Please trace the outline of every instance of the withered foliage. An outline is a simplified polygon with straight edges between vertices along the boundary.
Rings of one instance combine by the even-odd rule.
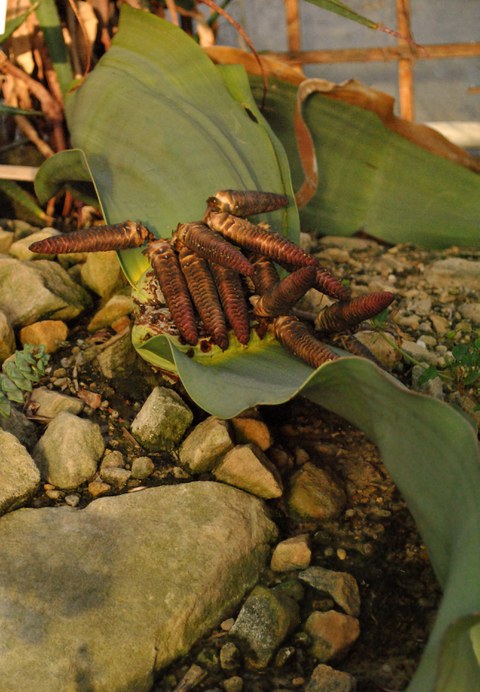
[[[29,247],[35,252],[52,254],[70,252],[127,249],[146,245],[144,253],[148,258],[170,316],[182,341],[193,346],[199,344],[199,334],[206,334],[212,343],[226,351],[229,344],[229,325],[240,344],[248,345],[252,327],[261,336],[270,331],[291,352],[314,368],[338,357],[327,345],[317,339],[310,327],[295,312],[295,306],[309,289],[314,288],[338,301],[322,311],[315,321],[316,333],[334,333],[332,341],[348,346],[352,352],[374,359],[354,338],[350,331],[353,327],[383,311],[395,297],[389,292],[377,292],[351,299],[349,290],[314,258],[285,237],[263,225],[255,225],[242,217],[288,206],[288,198],[274,193],[247,191],[221,190],[207,200],[208,206],[202,221],[179,223],[171,239],[157,239],[141,224],[130,221],[121,224],[84,230],[36,242]],[[288,269],[291,273],[281,280],[274,263]],[[202,337],[199,348],[206,351],[206,341]],[[247,258],[240,249],[247,250]]]

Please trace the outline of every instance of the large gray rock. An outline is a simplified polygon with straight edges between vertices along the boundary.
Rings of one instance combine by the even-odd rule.
[[[37,490],[40,480],[40,474],[32,458],[23,445],[10,433],[0,429],[0,514],[20,506],[30,499]]]
[[[103,453],[105,445],[98,425],[86,419],[82,419],[63,410],[50,422],[44,434],[38,442],[34,450],[34,458],[40,469],[42,477],[57,487],[65,489],[72,489],[93,477],[97,469],[97,464]]]
[[[0,284],[2,288],[0,295],[0,306],[14,327],[22,326],[36,322],[44,318],[59,319],[72,319],[78,316],[85,308],[91,304],[91,299],[86,291],[80,286],[72,281],[68,274],[58,263],[45,260],[39,260],[35,262],[25,262],[9,257],[0,257]]]
[[[151,690],[154,674],[188,650],[194,642],[229,615],[258,578],[269,551],[268,545],[276,531],[259,500],[243,492],[217,483],[203,482],[157,488],[94,501],[86,509],[52,508],[21,510],[0,519],[0,544],[3,550],[0,565],[0,690],[34,690],[38,692],[85,690],[108,692]]]

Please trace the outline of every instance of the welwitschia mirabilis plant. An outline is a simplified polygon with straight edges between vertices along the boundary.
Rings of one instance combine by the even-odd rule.
[[[49,199],[66,182],[84,192],[92,182],[107,222],[115,223],[130,219],[141,221],[158,236],[169,236],[179,221],[200,218],[207,197],[219,188],[260,189],[287,194],[292,202],[287,210],[269,214],[268,222],[294,240],[298,238],[298,219],[285,152],[254,103],[244,71],[236,67],[216,69],[198,46],[178,29],[154,16],[123,6],[120,28],[112,47],[80,89],[66,102],[74,149],[48,160],[37,177],[36,188],[41,200]],[[145,341],[134,331],[133,340],[139,353],[154,364],[177,370],[187,391],[202,408],[221,417],[230,417],[255,404],[279,404],[300,393],[357,425],[378,445],[385,463],[404,496],[418,524],[445,595],[420,666],[410,685],[410,692],[447,691],[452,654],[455,650],[455,690],[467,692],[480,686],[477,637],[480,618],[471,614],[480,609],[480,551],[480,469],[474,430],[463,417],[443,403],[411,392],[371,363],[351,356],[325,365],[315,371],[288,354],[273,339],[253,341],[250,346],[189,358],[176,340],[162,335]],[[139,249],[120,252],[122,266],[131,283],[137,287],[148,265]]]

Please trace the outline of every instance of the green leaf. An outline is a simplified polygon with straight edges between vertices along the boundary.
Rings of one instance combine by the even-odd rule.
[[[185,354],[173,349],[173,358],[189,395],[214,415],[229,417],[256,403],[280,403],[299,393],[341,416],[365,432],[379,447],[382,459],[407,502],[423,538],[436,573],[445,594],[420,666],[409,687],[409,692],[424,692],[433,688],[442,639],[450,623],[480,608],[480,552],[478,548],[480,532],[480,466],[475,432],[462,416],[442,402],[407,390],[391,377],[366,360],[347,358],[324,365],[315,372],[302,363],[293,360],[276,344],[258,354],[245,353],[243,357],[224,361],[208,368],[198,364]],[[455,692],[468,692],[480,686],[480,667],[468,665],[471,648],[461,641],[460,634],[454,630],[447,635],[455,641],[458,673]],[[451,692],[452,686],[435,686],[436,692]],[[442,658],[442,669],[449,668]]]
[[[439,672],[436,683],[435,692],[467,692],[480,688],[480,677],[479,673],[480,661],[479,635],[480,631],[480,613],[460,617],[449,626],[444,636],[441,644],[442,650],[441,654]]]
[[[220,187],[254,188],[292,193],[284,154],[255,106],[240,69],[216,70],[193,42],[172,25],[123,5],[119,31],[112,48],[68,103],[68,118],[75,146],[80,150],[71,155],[72,168],[83,182],[91,173],[107,221],[141,220],[157,234],[168,236],[179,221],[200,218],[207,197]],[[423,692],[434,689],[443,637],[455,647],[460,692],[479,688],[478,668],[472,665],[472,639],[466,642],[453,623],[480,609],[480,550],[480,469],[475,432],[462,416],[443,403],[408,390],[369,361],[351,357],[328,363],[316,371],[287,353],[274,339],[254,340],[247,349],[234,344],[223,355],[218,350],[191,358],[175,339],[134,328],[134,346],[145,359],[161,367],[177,370],[189,395],[205,410],[226,419],[255,404],[279,404],[300,393],[361,428],[378,445],[384,462],[404,496],[419,527],[445,594],[421,664],[409,688],[411,692]],[[140,251],[129,250],[121,253],[124,269],[140,295],[143,288],[140,280],[147,265]],[[49,192],[62,181],[61,158],[54,157],[40,170],[37,186]],[[293,204],[286,213],[271,214],[272,223],[295,239],[298,233],[298,221]],[[338,206],[350,203],[341,194],[341,179],[337,186]],[[45,171],[52,171],[56,181],[50,186]],[[371,181],[367,189],[372,197],[376,182]],[[441,662],[441,671],[448,663],[448,657]]]
[[[9,417],[11,413],[12,408],[10,403],[8,399],[3,393],[0,389],[0,416],[5,417]]]
[[[419,147],[386,127],[375,113],[315,92],[304,105],[303,113],[314,140],[319,170],[319,186],[316,194],[300,212],[302,229],[311,232],[346,236],[360,230],[394,244],[408,242],[433,248],[461,245],[479,246],[478,219],[480,215],[480,175]],[[303,178],[293,127],[297,88],[283,81],[271,79],[264,114],[287,151],[295,189],[299,189]],[[250,80],[258,101],[262,98],[262,81],[252,76]]]
[[[40,111],[28,109],[23,109],[3,104],[0,104],[0,113],[6,115],[14,115],[37,116],[44,116],[44,114]]]
[[[309,2],[319,7],[342,16],[349,19],[364,25],[372,29],[378,29],[379,27],[378,23],[374,22],[363,16],[357,13],[340,0],[306,0]]]
[[[266,215],[266,220],[293,239],[299,238],[298,215],[294,205],[288,163],[283,149],[256,106],[243,69],[235,66],[220,73],[197,45],[178,28],[153,16],[124,6],[119,29],[111,48],[82,86],[67,98],[67,117],[74,145],[84,153],[71,154],[76,180],[89,170],[95,184],[106,221],[116,223],[129,218],[142,221],[158,236],[168,237],[179,222],[201,218],[207,197],[219,188],[258,189],[286,193],[293,201],[288,210]],[[40,170],[36,186],[41,198],[45,199],[44,189],[53,190],[47,178],[68,180],[69,171],[63,171],[63,155],[48,160]],[[122,265],[130,281],[135,284],[149,265],[140,249],[120,253]]]
[[[48,200],[66,189],[86,203],[96,207],[100,204],[96,193],[92,175],[86,159],[82,151],[73,149],[59,152],[45,161],[36,175],[34,185],[36,194],[42,204],[46,204]]]
[[[17,387],[15,383],[10,380],[5,374],[0,372],[0,391],[9,399],[17,403],[23,403],[24,399],[23,391]]]
[[[24,391],[32,391],[32,387],[31,380],[20,372],[16,365],[13,361],[8,361],[3,365],[3,370],[6,376],[20,389]]]
[[[36,8],[36,13],[39,24],[44,36],[48,51],[51,60],[63,95],[65,95],[74,77],[67,48],[63,36],[62,27],[55,0],[42,0]]]
[[[440,375],[438,370],[435,366],[431,365],[426,367],[420,375],[418,379],[418,384],[421,386],[425,384],[432,379]]]
[[[23,189],[23,187],[14,181],[2,179],[0,181],[0,193],[3,194],[21,208],[28,217],[38,221],[47,222],[48,218],[44,211],[39,206],[31,195]]]

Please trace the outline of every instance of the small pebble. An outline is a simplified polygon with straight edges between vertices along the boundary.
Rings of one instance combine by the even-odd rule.
[[[231,629],[234,624],[235,620],[234,618],[229,618],[220,623],[220,627],[223,631],[227,632]]]
[[[75,507],[79,504],[80,500],[80,496],[76,494],[70,494],[66,496],[65,496],[64,500],[66,504],[72,507]]]
[[[102,480],[112,486],[117,490],[122,490],[126,485],[132,473],[129,470],[117,467],[108,467],[100,470],[100,475]]]
[[[93,497],[97,497],[111,491],[111,486],[105,482],[97,481],[93,481],[88,484],[88,490],[89,494]]]
[[[178,466],[174,466],[171,470],[173,477],[179,480],[186,480],[190,478],[190,474],[184,469]]]
[[[244,684],[242,678],[238,676],[233,676],[227,679],[226,679],[221,683],[223,688],[227,692],[241,692],[244,688]]]
[[[297,687],[299,687],[305,684],[305,680],[306,681],[304,677],[299,676],[297,677],[292,678],[292,684]]]
[[[270,567],[273,571],[282,572],[297,569],[303,569],[309,565],[311,560],[311,550],[309,546],[309,538],[308,534],[301,534],[285,540],[277,544],[272,555]]]
[[[295,647],[291,646],[287,646],[279,649],[275,657],[274,662],[275,667],[280,668],[284,666],[292,657],[295,653]]]
[[[94,410],[99,408],[101,404],[101,398],[100,394],[83,389],[80,389],[77,393],[77,397],[84,401],[88,406]]]
[[[45,493],[48,498],[52,500],[58,500],[62,498],[63,494],[61,490],[56,489],[50,490],[50,489],[45,492]]]
[[[350,674],[336,670],[329,666],[324,664],[319,664],[313,671],[311,676],[305,688],[306,692],[354,692],[356,688],[356,681]]]
[[[194,665],[190,666],[173,692],[187,692],[192,689],[193,689],[206,677],[207,673],[206,671],[196,664],[192,664]]]
[[[102,471],[108,468],[123,468],[125,465],[125,461],[122,453],[119,451],[106,450],[102,459],[100,467]]]
[[[219,655],[220,665],[223,670],[228,671],[233,670],[238,667],[241,661],[241,657],[240,652],[237,646],[232,642],[227,642],[221,647]]]
[[[131,469],[132,477],[136,479],[142,480],[149,477],[155,469],[154,463],[150,457],[146,456],[141,456],[143,457],[138,457],[133,460]]]

